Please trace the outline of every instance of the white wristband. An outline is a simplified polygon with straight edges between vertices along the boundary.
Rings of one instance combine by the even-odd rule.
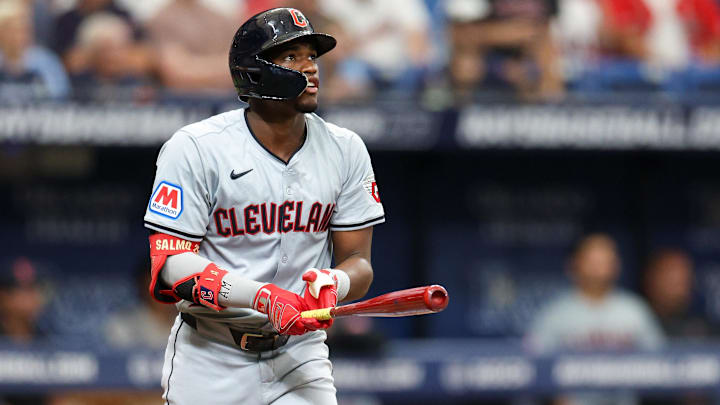
[[[337,284],[338,302],[342,301],[347,295],[349,291],[350,287],[350,279],[348,275],[345,271],[334,269],[330,269],[331,274],[333,274],[337,279]]]

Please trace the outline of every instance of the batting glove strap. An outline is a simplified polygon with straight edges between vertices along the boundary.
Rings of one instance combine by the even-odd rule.
[[[176,295],[181,298],[218,311],[225,309],[225,307],[219,304],[218,299],[220,289],[222,285],[222,279],[227,271],[219,268],[216,264],[211,263],[206,267],[202,273],[197,273],[179,281],[173,286],[173,290]]]
[[[269,312],[270,305],[272,294],[271,287],[275,287],[271,284],[266,284],[261,287],[257,292],[252,303],[252,307],[259,312],[266,314]]]

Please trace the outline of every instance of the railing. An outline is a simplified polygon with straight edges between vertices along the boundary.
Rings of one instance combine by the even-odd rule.
[[[700,393],[711,396],[720,395],[720,344],[697,346],[676,346],[657,352],[591,353],[561,354],[554,356],[533,356],[524,351],[519,344],[478,341],[425,340],[413,342],[395,341],[390,344],[385,354],[368,357],[338,358],[333,359],[335,384],[341,394],[367,394],[388,397],[418,398],[547,395],[560,392],[591,391],[607,392],[630,391],[642,394],[682,394],[687,392]],[[31,347],[19,348],[5,345],[0,348],[0,393],[42,392],[60,389],[83,390],[138,390],[159,388],[163,358],[162,351],[113,352],[94,350]]]
[[[640,103],[619,99],[614,101],[532,105],[498,101],[476,104],[458,109],[431,110],[418,103],[407,101],[328,106],[318,112],[325,120],[356,131],[373,150],[498,149],[680,150],[720,150],[720,107],[714,104],[668,103],[659,101]],[[144,106],[129,104],[97,105],[72,104],[0,105],[0,142],[49,145],[73,144],[107,146],[158,146],[182,126],[220,112],[242,107],[241,103],[228,100],[201,100],[191,103],[168,103]]]

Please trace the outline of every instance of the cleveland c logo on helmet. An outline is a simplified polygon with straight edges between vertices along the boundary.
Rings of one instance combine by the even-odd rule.
[[[298,10],[297,9],[289,8],[294,24],[299,27],[307,27],[308,25],[308,21],[304,15]]]

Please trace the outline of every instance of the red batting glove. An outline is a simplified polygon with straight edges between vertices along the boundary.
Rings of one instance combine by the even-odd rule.
[[[333,275],[330,271],[324,269],[320,270],[312,268],[303,274],[302,279],[307,283],[305,292],[303,298],[306,304],[309,309],[317,309],[337,306],[338,297],[337,288],[337,277]],[[306,327],[311,330],[322,329],[326,329],[333,325],[333,319],[327,320],[305,319],[304,322]]]
[[[264,284],[258,291],[253,301],[253,308],[258,311],[267,315],[274,328],[281,334],[294,335],[301,335],[309,331],[301,317],[300,313],[308,308],[303,298],[296,294],[281,288],[273,284]]]

